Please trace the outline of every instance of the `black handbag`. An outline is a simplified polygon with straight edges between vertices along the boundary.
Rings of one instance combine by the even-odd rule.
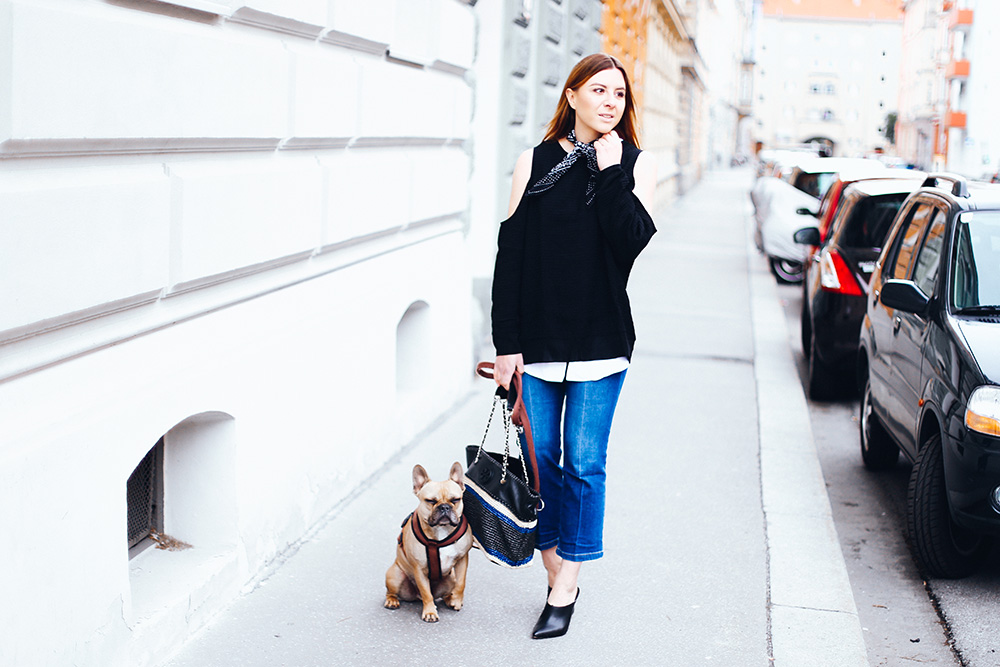
[[[537,468],[530,425],[521,395],[521,379],[519,371],[512,378],[509,392],[498,386],[482,441],[479,445],[466,446],[467,468],[465,473],[464,512],[474,536],[474,544],[493,562],[509,568],[521,568],[530,564],[534,554],[537,512],[541,507]],[[498,402],[502,405],[505,434],[504,452],[490,452],[483,448]],[[512,425],[518,434],[523,433],[524,446],[519,456],[510,456],[510,432]],[[481,376],[492,379],[493,363],[483,362],[476,367]]]

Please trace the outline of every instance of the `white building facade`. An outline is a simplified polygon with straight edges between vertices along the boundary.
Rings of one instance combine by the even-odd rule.
[[[821,9],[829,8],[829,14],[805,15],[769,12],[766,4],[757,24],[754,93],[755,135],[768,149],[810,142],[827,143],[836,155],[855,156],[888,145],[884,132],[887,115],[896,110],[900,65],[901,21],[838,15],[833,6],[812,3]]]
[[[749,150],[749,145],[744,145],[740,134],[741,116],[740,87],[743,64],[751,55],[748,49],[753,6],[745,0],[716,0],[699,7],[694,25],[697,48],[704,61],[705,101],[707,117],[706,138],[701,159],[711,168],[729,167],[735,155]]]
[[[900,91],[900,115],[897,130],[898,154],[921,168],[953,171],[972,179],[991,178],[1000,170],[1000,130],[994,120],[995,110],[1000,102],[1000,88],[993,82],[992,65],[1000,56],[997,32],[1000,25],[1000,7],[995,3],[970,0],[910,0],[905,4],[903,81]]]
[[[475,10],[464,0],[1,0],[0,7],[0,424],[1,565],[8,576],[0,609],[0,665],[155,665],[466,391],[472,379],[471,282],[467,248],[472,88],[468,80],[475,48]],[[133,522],[144,524],[181,550],[128,547]]]
[[[944,155],[938,144],[944,137],[939,128],[943,113],[944,69],[946,61],[946,42],[942,28],[941,0],[910,0],[904,4],[904,11],[898,115],[896,130],[896,153],[922,170],[943,169]]]

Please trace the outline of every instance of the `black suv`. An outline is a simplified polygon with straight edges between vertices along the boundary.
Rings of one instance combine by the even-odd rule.
[[[907,196],[921,185],[922,180],[893,178],[856,181],[845,189],[832,221],[828,238],[806,264],[801,317],[801,341],[808,363],[807,389],[811,399],[822,400],[853,392],[858,383],[855,377],[859,332],[865,312],[869,280],[897,212]],[[807,227],[795,233],[795,241],[818,247],[821,242],[819,228]]]
[[[973,573],[987,555],[991,536],[1000,533],[1000,186],[968,184],[960,177],[932,174],[902,205],[873,274],[859,343],[858,376],[863,386],[860,415],[861,454],[866,466],[874,470],[895,464],[901,450],[913,463],[908,490],[907,521],[915,556],[928,576],[955,578]]]

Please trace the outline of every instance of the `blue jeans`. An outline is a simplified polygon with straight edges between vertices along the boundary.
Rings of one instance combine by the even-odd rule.
[[[603,557],[603,525],[605,509],[607,448],[613,416],[626,370],[596,381],[576,382],[548,382],[525,374],[522,379],[523,397],[530,422],[539,470],[540,488],[544,506],[538,515],[536,547],[541,550],[557,547],[557,554],[567,561],[582,562]]]

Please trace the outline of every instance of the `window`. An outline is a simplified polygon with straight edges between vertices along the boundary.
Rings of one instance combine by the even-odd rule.
[[[880,249],[883,245],[896,215],[906,196],[905,193],[874,196],[863,198],[855,208],[854,214],[844,229],[840,243],[843,247]]]
[[[978,211],[973,214],[965,213],[957,226],[952,273],[953,305],[959,309],[980,306],[1000,305],[1000,215],[995,211]]]
[[[946,214],[942,213],[936,216],[933,223],[930,227],[917,257],[912,280],[928,296],[933,295],[939,267],[944,238]]]
[[[142,551],[149,544],[143,543],[153,531],[162,532],[163,528],[163,455],[164,441],[161,437],[156,444],[143,458],[129,477],[127,483],[127,533],[129,553],[131,557]]]
[[[396,388],[398,396],[416,397],[425,388],[428,356],[432,348],[433,339],[430,307],[425,301],[417,301],[410,305],[397,325],[396,332]]]
[[[842,197],[835,212],[830,226],[830,230],[827,238],[837,233],[844,224],[844,220],[849,220],[855,207],[856,198],[844,198]],[[826,201],[826,195],[823,200]]]
[[[905,223],[901,235],[897,237],[894,262],[892,272],[892,278],[899,279],[907,279],[911,262],[922,232],[927,226],[935,213],[936,209],[929,204],[920,202],[913,208]]]

